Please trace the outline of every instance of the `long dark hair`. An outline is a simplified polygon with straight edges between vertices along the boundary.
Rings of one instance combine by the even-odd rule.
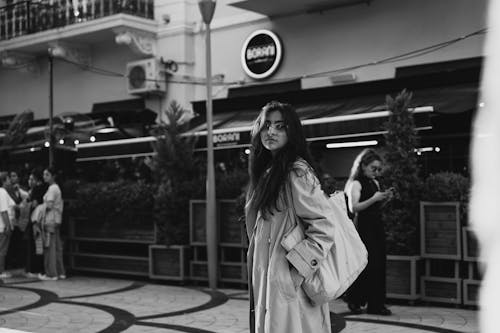
[[[253,207],[264,214],[271,213],[273,209],[277,210],[277,202],[281,191],[288,178],[290,171],[292,171],[294,162],[299,158],[304,159],[309,165],[315,174],[312,157],[309,151],[300,120],[294,108],[289,104],[273,101],[266,104],[261,111],[254,123],[251,134],[251,150],[249,162],[249,170],[250,182],[249,191]],[[261,131],[265,129],[265,121],[268,114],[275,111],[279,111],[283,118],[288,139],[286,145],[276,152],[274,156],[263,145],[261,139]]]
[[[347,181],[346,185],[350,184],[355,180],[360,180],[364,175],[362,167],[365,166],[365,167],[374,161],[378,161],[383,162],[382,157],[373,149],[368,148],[363,150],[358,154],[353,163],[350,173],[350,175]]]
[[[53,176],[54,183],[58,184],[58,176],[57,171],[53,166],[49,166],[45,168],[44,171],[46,171],[51,174],[52,178]]]
[[[7,181],[9,177],[9,173],[4,171],[1,171],[0,174],[0,187],[3,187],[5,182],[7,182]]]

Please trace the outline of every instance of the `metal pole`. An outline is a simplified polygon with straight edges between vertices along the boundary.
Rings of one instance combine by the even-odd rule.
[[[49,166],[52,167],[54,166],[54,151],[53,128],[53,56],[49,54]]]
[[[206,200],[207,205],[206,212],[206,226],[207,248],[209,287],[216,290],[217,284],[217,234],[216,211],[216,199],[215,182],[214,161],[213,138],[212,86],[211,61],[211,33],[210,24],[206,24],[206,79],[207,97],[206,101],[207,119],[207,177]]]

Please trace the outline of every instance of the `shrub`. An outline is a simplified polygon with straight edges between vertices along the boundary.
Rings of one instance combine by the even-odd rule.
[[[238,217],[235,223],[245,223],[245,215],[244,208],[246,200],[245,196],[246,192],[245,190],[249,180],[249,176],[246,169],[235,168],[224,174],[216,175],[216,195],[218,199],[236,199],[236,213]]]
[[[181,136],[182,132],[188,129],[188,122],[184,121],[185,117],[189,112],[173,101],[165,111],[163,115],[165,120],[154,131],[157,141],[154,147],[156,154],[153,159],[152,170],[154,177],[159,184],[154,197],[154,220],[159,232],[158,237],[159,242],[169,245],[180,244],[186,244],[189,239],[189,200],[204,194],[205,181],[202,175],[202,169],[200,161],[194,155],[195,138],[191,136]]]
[[[120,180],[113,182],[81,183],[75,191],[76,200],[72,200],[68,208],[70,210],[69,214],[76,217],[84,217],[83,221],[78,223],[85,223],[85,232],[94,237],[117,237],[122,234],[139,230],[152,230],[153,195],[155,191],[155,186],[141,182]]]
[[[247,169],[235,168],[225,173],[216,174],[216,194],[217,198],[224,199],[232,199],[236,198],[241,195],[245,188],[249,180]]]
[[[387,131],[385,135],[385,159],[387,168],[383,176],[384,187],[394,187],[396,191],[394,198],[383,207],[383,220],[385,224],[388,253],[400,255],[409,255],[418,253],[418,231],[419,193],[421,186],[421,182],[418,176],[418,163],[414,152],[417,142],[417,137],[412,114],[408,110],[412,95],[404,90],[394,98],[387,96],[386,100],[387,106],[391,113],[388,120],[384,126]]]
[[[441,172],[429,175],[425,180],[421,196],[421,201],[433,201],[437,202],[450,201],[456,201],[460,203],[460,217],[463,225],[467,224],[467,215],[470,192],[470,179],[458,173],[450,172]]]
[[[170,245],[180,244],[180,245],[189,243],[189,202],[191,199],[202,198],[205,192],[205,182],[203,178],[198,177],[195,179],[179,181],[173,186],[167,181],[162,182],[158,187],[154,197],[155,202],[154,207],[154,219],[158,232],[157,238],[159,243]]]
[[[157,239],[158,243],[169,245],[180,244],[187,244],[189,240],[189,200],[194,199],[205,199],[206,176],[205,163],[200,156],[194,156],[195,137],[181,135],[188,127],[184,120],[187,112],[175,102],[171,102],[164,115],[167,121],[160,124],[154,131],[157,141],[154,147],[156,154],[153,158],[151,165],[152,174],[157,185],[148,185],[142,182],[124,181],[91,183],[83,185],[79,188],[74,208],[74,214],[89,216],[89,220],[96,221],[100,230],[108,230],[112,228],[136,228],[137,224],[143,225],[146,223],[152,231],[151,220],[155,223],[157,230]],[[216,173],[216,194],[218,199],[238,199],[238,213],[244,215],[244,200],[243,189],[248,181],[247,171],[240,168],[234,168],[226,172]]]

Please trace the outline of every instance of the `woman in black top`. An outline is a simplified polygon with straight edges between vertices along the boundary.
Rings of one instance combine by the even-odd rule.
[[[373,149],[364,149],[354,161],[350,176],[346,184],[345,191],[349,198],[349,204],[351,211],[357,214],[357,226],[359,234],[368,251],[368,265],[348,291],[347,298],[349,308],[353,313],[358,314],[362,312],[361,307],[367,303],[367,314],[391,315],[391,311],[385,307],[386,281],[385,275],[386,271],[385,234],[381,216],[382,203],[392,197],[392,190],[381,191],[377,179],[382,169],[382,159]]]
[[[28,277],[38,277],[38,275],[43,273],[43,255],[37,255],[36,250],[35,237],[34,233],[39,232],[38,226],[34,225],[33,221],[27,225],[26,234],[28,238],[28,254],[26,271]],[[30,202],[31,202],[32,211],[39,205],[43,203],[43,196],[47,190],[47,185],[42,178],[42,171],[35,169],[30,175],[28,180],[30,188],[29,193]]]

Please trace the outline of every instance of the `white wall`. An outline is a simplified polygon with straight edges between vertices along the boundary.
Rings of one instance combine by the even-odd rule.
[[[281,67],[272,79],[294,78],[319,72],[367,63],[452,39],[485,27],[486,0],[426,0],[412,1],[390,0],[375,0],[369,5],[360,5],[332,10],[321,13],[297,15],[270,20],[258,14],[227,6],[228,0],[219,0],[212,25],[212,42],[213,74],[224,73],[226,82],[240,81],[253,82],[243,72],[240,62],[241,46],[248,35],[256,29],[267,28],[279,33],[284,45],[285,54]],[[158,57],[195,64],[179,65],[178,75],[189,75],[202,78],[205,74],[205,37],[195,0],[156,0],[156,19],[161,22],[158,34]],[[125,79],[103,76],[60,62],[55,63],[54,106],[55,114],[67,111],[90,112],[93,103],[133,98],[127,93]],[[40,75],[0,68],[0,115],[15,114],[29,108],[35,111],[35,118],[48,118],[48,87],[47,60],[42,58]],[[372,66],[350,71],[358,76],[358,81],[373,80],[394,77],[395,67],[416,64],[482,56],[483,37],[474,37],[427,55],[409,60],[383,65]],[[92,66],[124,74],[126,62],[141,58],[125,46],[118,46],[110,36],[109,41],[92,45]],[[188,108],[193,100],[205,100],[205,86],[199,85],[169,83],[167,97],[162,99],[151,98],[146,102],[154,111],[164,107],[168,101],[175,99]],[[215,98],[226,98],[228,86],[215,86],[213,92]],[[329,84],[328,79],[304,80],[307,88]],[[166,24],[162,22],[162,14],[171,14],[171,22]]]
[[[106,76],[87,71],[68,63],[55,59],[54,64],[54,115],[69,111],[84,113],[90,112],[93,103],[133,98],[135,97],[127,94],[125,78]],[[34,74],[24,71],[4,69],[0,68],[0,115],[15,114],[27,109],[34,110],[35,119],[48,118],[49,110],[49,86],[48,63],[47,58],[39,58],[40,73]],[[126,61],[137,59],[127,47],[112,43],[94,44],[91,51],[92,66],[113,72],[125,74]]]
[[[250,78],[246,77],[240,65],[240,50],[245,38],[254,30],[260,28],[268,28],[278,33],[284,44],[285,56],[280,68],[273,79],[298,77],[314,73],[368,63],[453,39],[485,27],[486,1],[452,0],[428,0],[412,1],[390,0],[374,0],[369,6],[361,5],[336,9],[322,13],[300,15],[281,18],[272,21],[266,20],[258,20],[242,25],[221,26],[231,21],[227,18],[215,17],[213,24],[213,73],[225,72],[227,81],[235,81],[245,78],[247,82],[252,82]],[[481,56],[484,37],[474,37],[435,52],[416,58],[384,65],[371,66],[349,72],[356,74],[359,82],[394,77],[395,67]],[[204,42],[198,34],[195,41],[196,63],[204,64]],[[196,92],[195,99],[204,99],[202,86]],[[196,66],[197,71],[201,74],[204,66]],[[217,98],[224,97],[225,92],[219,92]],[[241,14],[233,14],[241,18]]]

